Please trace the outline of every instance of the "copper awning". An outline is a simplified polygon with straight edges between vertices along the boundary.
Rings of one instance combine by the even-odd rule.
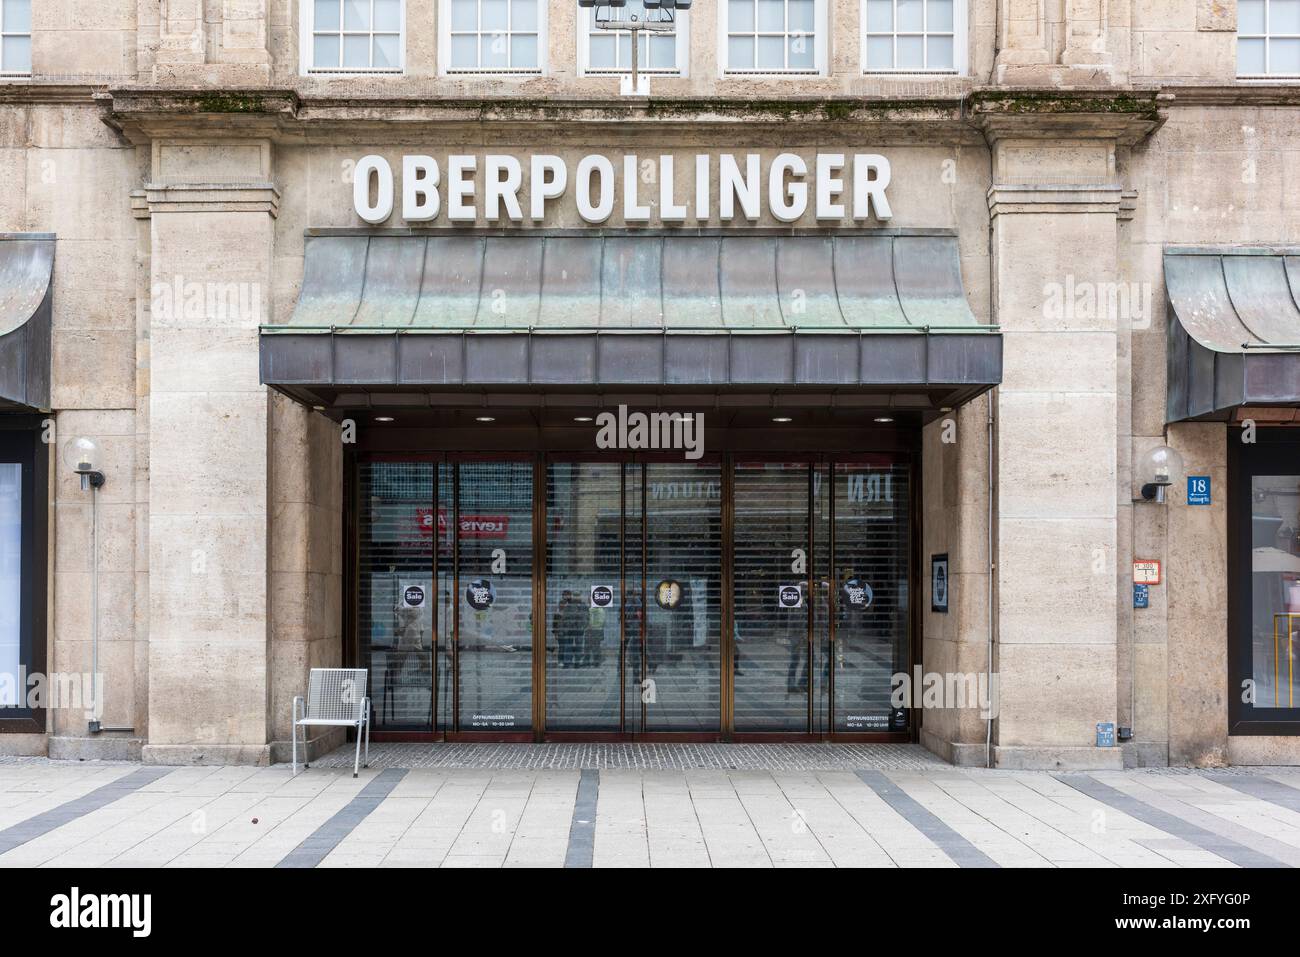
[[[51,325],[52,279],[55,249],[55,235],[42,233],[0,233],[0,411],[31,410],[48,410],[50,401]]]
[[[1164,271],[1169,306],[1167,419],[1171,422],[1193,419],[1224,419],[1238,406],[1300,406],[1300,251],[1300,247],[1215,246],[1211,247],[1168,247],[1164,254]]]

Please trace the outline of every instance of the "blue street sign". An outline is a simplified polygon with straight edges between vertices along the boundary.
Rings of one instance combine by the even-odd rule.
[[[1103,722],[1096,725],[1096,746],[1100,748],[1109,748],[1115,746],[1115,725],[1111,722]]]
[[[1149,608],[1149,586],[1145,584],[1134,584],[1133,607],[1137,609],[1142,609]]]
[[[1207,476],[1187,476],[1187,505],[1207,506],[1212,504],[1211,478]]]

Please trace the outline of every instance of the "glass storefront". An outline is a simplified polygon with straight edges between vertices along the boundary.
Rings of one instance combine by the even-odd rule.
[[[371,670],[376,732],[382,735],[611,736],[850,735],[908,731],[906,714],[890,709],[891,677],[911,666],[912,468],[906,456],[885,453],[836,462],[818,457],[777,461],[739,455],[696,461],[544,456],[475,460],[458,456],[386,454],[362,457],[355,463],[355,657]]]
[[[1300,437],[1294,429],[1260,430],[1258,442],[1235,452],[1234,473],[1230,481],[1233,514],[1230,520],[1230,547],[1235,560],[1230,563],[1230,602],[1234,647],[1234,681],[1241,693],[1233,695],[1233,733],[1293,733],[1300,724]]]

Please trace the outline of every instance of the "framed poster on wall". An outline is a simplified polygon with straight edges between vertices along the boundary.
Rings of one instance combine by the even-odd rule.
[[[951,586],[949,570],[949,558],[947,553],[931,555],[931,608],[932,612],[948,614]]]

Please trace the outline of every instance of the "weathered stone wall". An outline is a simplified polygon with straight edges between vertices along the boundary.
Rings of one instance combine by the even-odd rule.
[[[1300,130],[1284,94],[1265,107],[1252,92],[1224,93],[1235,76],[1235,4],[1222,0],[1123,3],[972,0],[967,77],[889,78],[862,75],[858,0],[831,0],[828,77],[721,77],[716,17],[705,3],[691,15],[689,75],[653,79],[653,94],[697,99],[692,116],[706,115],[708,97],[737,97],[751,113],[745,122],[582,124],[492,124],[468,115],[430,131],[384,121],[380,107],[356,106],[331,128],[307,127],[335,107],[319,104],[253,132],[240,128],[243,93],[223,103],[224,115],[176,114],[165,134],[128,138],[103,121],[114,107],[64,83],[222,89],[281,86],[309,96],[472,96],[490,108],[511,97],[552,96],[617,103],[618,78],[577,76],[576,5],[550,0],[547,74],[529,78],[440,76],[436,0],[409,0],[405,76],[355,78],[300,75],[300,0],[47,0],[34,4],[32,83],[7,83],[0,111],[0,230],[56,232],[53,404],[59,440],[87,433],[103,447],[108,482],[99,500],[100,664],[107,676],[105,724],[135,729],[89,739],[80,713],[55,714],[50,750],[61,755],[138,755],[147,741],[149,761],[267,760],[284,756],[290,702],[311,667],[340,663],[342,626],[341,447],[326,419],[270,394],[257,383],[256,324],[288,319],[301,281],[304,229],[361,225],[352,212],[350,162],[376,151],[398,166],[402,152],[530,152],[692,155],[697,152],[882,151],[893,161],[892,226],[956,229],[969,300],[978,318],[1003,325],[1007,380],[994,397],[956,411],[957,442],[943,443],[938,422],[924,432],[923,572],[932,552],[950,553],[955,606],[949,615],[923,614],[924,663],[929,671],[983,672],[988,628],[987,412],[996,418],[995,611],[1002,699],[993,742],[1002,764],[1112,763],[1091,746],[1093,723],[1112,719],[1135,728],[1129,763],[1300,762],[1300,739],[1227,737],[1224,513],[1228,427],[1164,425],[1165,305],[1160,253],[1167,243],[1293,243],[1300,228]],[[943,120],[941,99],[989,82],[1040,88],[1167,85],[1164,127],[1131,146],[1097,113],[1069,122],[1029,117],[1018,131]],[[51,668],[79,672],[89,664],[89,501],[59,462],[52,468]],[[1148,447],[1166,442],[1183,450],[1190,471],[1215,477],[1215,507],[1134,505],[1133,463]],[[259,292],[255,311],[215,320],[153,310],[156,288],[181,282],[252,284]],[[1071,281],[1135,283],[1143,306],[1117,315],[1050,317],[1043,312],[1047,286]],[[955,762],[983,761],[985,723],[970,710],[925,716],[923,741]],[[850,124],[795,100],[826,95],[887,97],[869,126]],[[1130,560],[1160,557],[1168,575],[1145,611],[1131,610]],[[543,225],[578,225],[570,193]]]

